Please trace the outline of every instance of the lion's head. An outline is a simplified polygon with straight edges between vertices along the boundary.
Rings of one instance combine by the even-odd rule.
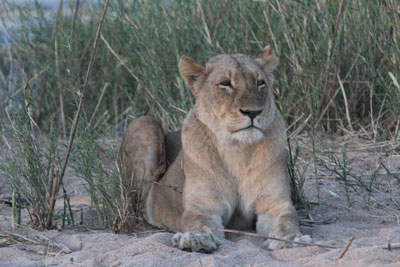
[[[267,130],[277,111],[274,101],[272,89],[273,85],[273,77],[272,72],[277,64],[277,59],[268,45],[255,59],[242,54],[224,54],[213,57],[206,63],[205,68],[186,56],[182,56],[179,65],[179,70],[187,85],[191,90],[196,100],[195,108],[199,119],[205,125],[217,136],[218,140],[225,142],[255,143],[263,139]]]

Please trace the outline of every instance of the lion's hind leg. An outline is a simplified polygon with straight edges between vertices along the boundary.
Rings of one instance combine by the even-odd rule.
[[[166,169],[166,162],[164,136],[163,130],[160,122],[155,118],[148,116],[143,116],[136,119],[130,123],[124,135],[120,150],[120,160],[125,176],[130,177],[133,181],[141,190],[140,202],[144,203],[151,187],[152,182],[159,179]]]

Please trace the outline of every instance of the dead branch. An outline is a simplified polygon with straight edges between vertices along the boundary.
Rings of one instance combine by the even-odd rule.
[[[348,242],[346,246],[341,254],[338,258],[338,260],[342,259],[345,254],[349,248],[353,241],[355,237],[353,235]]]
[[[49,246],[52,246],[57,248],[61,251],[59,252],[70,253],[72,252],[68,247],[63,244],[59,243],[57,243],[46,238],[44,238],[42,237],[43,240],[38,240],[27,237],[13,232],[8,231],[4,231],[4,233],[15,238],[22,239],[20,240],[26,241],[35,245],[39,245],[51,247]]]
[[[246,232],[237,230],[227,229],[218,228],[214,228],[210,230],[212,230],[221,232],[225,232],[243,235],[268,239],[294,244],[306,246],[316,246],[324,248],[332,249],[336,249],[340,248],[338,247],[327,245],[313,243],[309,243],[293,241],[283,239],[274,237],[265,236],[254,233]]]
[[[62,183],[63,179],[69,159],[72,147],[76,132],[79,119],[83,104],[86,89],[88,85],[90,74],[93,68],[94,58],[100,36],[101,30],[109,3],[109,0],[107,0],[104,6],[103,12],[98,27],[95,40],[93,46],[92,53],[89,62],[88,68],[85,79],[84,84],[80,93],[80,99],[78,107],[74,119],[72,129],[69,140],[65,161],[58,179],[56,179],[55,194],[57,194]],[[46,224],[46,228],[50,229],[52,222],[52,218],[54,206],[55,206],[56,199],[55,195],[50,198],[49,212]]]
[[[373,248],[378,248],[387,249],[391,251],[391,250],[396,249],[400,249],[400,243],[391,243],[389,242],[388,244],[382,245],[373,246]]]

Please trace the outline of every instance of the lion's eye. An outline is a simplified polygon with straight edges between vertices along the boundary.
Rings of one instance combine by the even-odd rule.
[[[232,86],[231,82],[229,81],[231,80],[227,80],[220,82],[218,85],[218,87],[223,88],[231,88]]]
[[[266,85],[265,81],[263,80],[257,80],[257,87],[260,88],[264,88]]]

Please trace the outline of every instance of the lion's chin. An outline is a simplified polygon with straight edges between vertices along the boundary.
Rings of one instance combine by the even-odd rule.
[[[264,134],[258,129],[253,127],[251,128],[246,129],[239,131],[238,131],[232,134],[232,139],[235,141],[240,142],[238,143],[252,144],[256,143],[264,139]]]

